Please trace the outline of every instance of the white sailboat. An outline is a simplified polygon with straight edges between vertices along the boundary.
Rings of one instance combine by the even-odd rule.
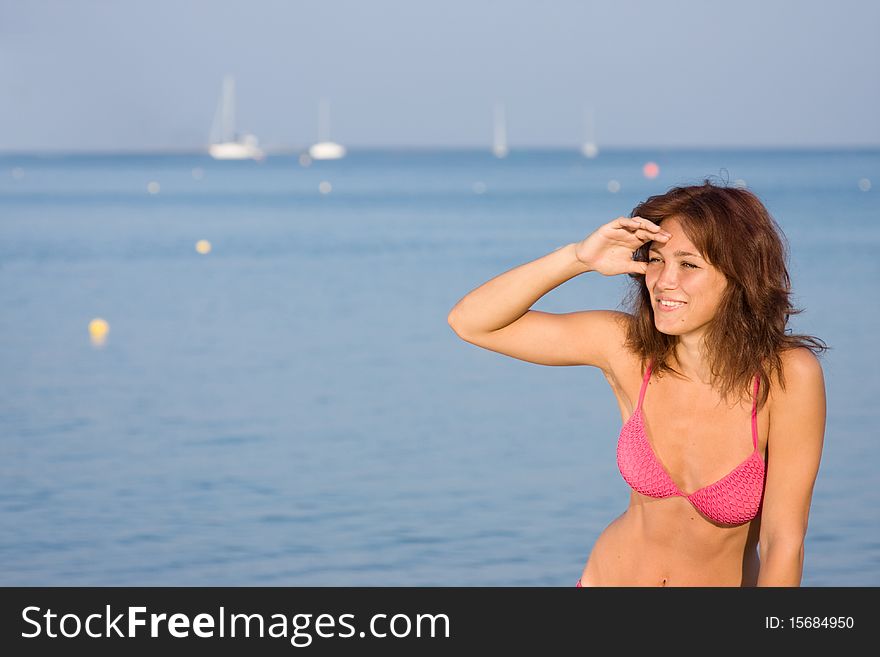
[[[262,159],[264,155],[263,151],[259,148],[257,138],[251,134],[235,135],[235,86],[233,77],[228,75],[224,77],[221,97],[212,123],[209,150],[210,155],[216,159],[227,160]]]
[[[599,154],[599,149],[594,138],[594,127],[593,114],[591,109],[587,108],[585,112],[586,130],[587,141],[582,145],[581,150],[582,154],[588,158],[594,158]]]
[[[493,144],[492,150],[495,157],[500,158],[506,157],[509,151],[507,144],[506,119],[505,107],[502,103],[496,103],[494,110],[494,121]]]
[[[338,159],[344,157],[346,153],[345,147],[335,142],[329,140],[329,104],[326,99],[322,99],[319,103],[319,113],[318,142],[312,145],[309,149],[309,155],[312,159],[319,160],[323,160]]]

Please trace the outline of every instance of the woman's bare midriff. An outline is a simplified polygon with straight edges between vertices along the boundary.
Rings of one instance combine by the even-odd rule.
[[[732,526],[720,525],[703,516],[685,497],[650,498],[632,490],[628,509],[606,527],[594,545],[581,577],[581,586],[756,586],[759,569],[758,543],[761,515],[745,525]],[[712,408],[712,392],[693,387],[681,390],[694,402],[691,407],[697,432],[709,434],[709,427],[738,438],[716,464],[711,464],[695,443],[682,447],[669,440],[670,433],[664,431],[662,414],[653,415],[657,408],[681,408],[684,403],[669,386],[676,384],[668,378],[661,382],[651,381],[648,394],[653,436],[667,436],[664,451],[676,465],[679,477],[682,466],[692,459],[707,467],[699,483],[714,481],[748,455],[750,404],[724,420]],[[619,352],[614,359],[612,371],[604,372],[618,401],[624,423],[632,413],[639,395],[642,379],[639,360],[627,352]],[[759,451],[764,459],[770,412],[769,403],[758,411]],[[685,486],[683,490],[696,490],[696,479]],[[696,409],[707,409],[712,415],[701,417]]]
[[[629,508],[606,527],[596,542],[581,576],[581,586],[752,586],[756,585],[759,566],[757,543],[760,516],[747,525],[731,527],[717,525],[701,516],[686,499],[678,497],[659,499],[647,498],[633,491]]]

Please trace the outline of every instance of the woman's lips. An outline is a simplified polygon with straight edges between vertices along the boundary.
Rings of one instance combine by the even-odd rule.
[[[662,312],[673,312],[682,308],[688,304],[684,303],[674,307],[666,306],[658,301],[657,304],[658,309]]]

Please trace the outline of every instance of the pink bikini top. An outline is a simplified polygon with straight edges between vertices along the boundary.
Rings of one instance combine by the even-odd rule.
[[[644,376],[637,407],[620,432],[617,449],[618,467],[625,481],[636,491],[643,495],[655,498],[664,498],[674,496],[686,497],[703,515],[720,524],[743,524],[753,519],[759,512],[763,496],[765,466],[757,448],[757,414],[756,410],[759,376],[755,377],[752,416],[752,430],[754,450],[749,457],[723,478],[692,493],[686,494],[677,487],[658,460],[647,438],[641,408],[651,372],[651,362]]]

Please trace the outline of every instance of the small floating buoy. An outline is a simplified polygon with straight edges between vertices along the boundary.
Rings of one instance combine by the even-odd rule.
[[[646,162],[643,167],[643,173],[646,178],[652,179],[656,177],[659,173],[660,167],[654,162]]]
[[[98,346],[103,345],[109,332],[109,325],[103,318],[94,318],[89,322],[88,329],[92,343]]]

